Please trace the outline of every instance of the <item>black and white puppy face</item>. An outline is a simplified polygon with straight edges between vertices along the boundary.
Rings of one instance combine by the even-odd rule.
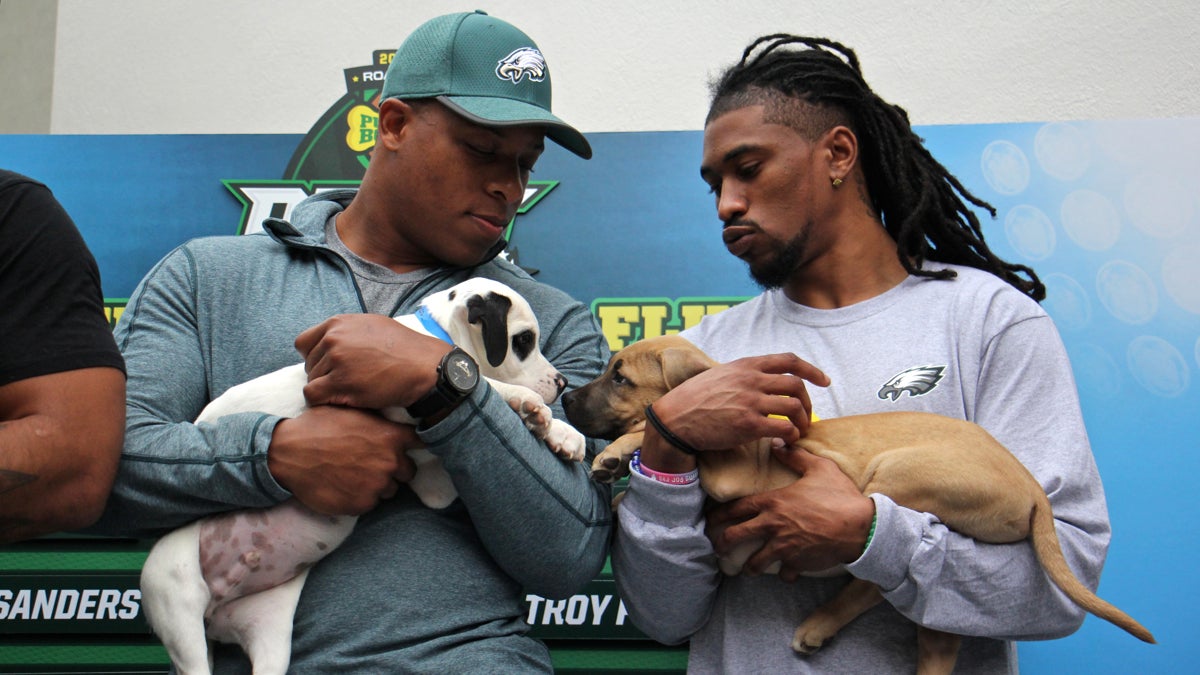
[[[423,301],[433,318],[447,331],[454,343],[472,355],[480,366],[481,373],[486,377],[530,388],[542,396],[546,403],[552,403],[566,386],[566,380],[540,352],[539,341],[540,332],[536,317],[525,299],[509,287],[497,281],[481,278],[473,278],[429,296]]]

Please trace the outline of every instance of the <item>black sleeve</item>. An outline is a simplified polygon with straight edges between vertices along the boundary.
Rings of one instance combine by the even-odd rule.
[[[0,386],[31,377],[89,367],[108,366],[124,370],[123,359],[117,349],[104,311],[98,266],[73,221],[46,186],[17,174],[0,170]]]

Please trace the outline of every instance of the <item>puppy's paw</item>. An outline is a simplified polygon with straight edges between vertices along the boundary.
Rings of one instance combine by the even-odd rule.
[[[440,460],[433,456],[427,449],[422,448],[407,451],[416,463],[416,472],[408,485],[416,494],[423,504],[432,509],[443,509],[449,506],[458,496],[452,480]]]
[[[586,440],[582,433],[562,420],[552,419],[549,430],[544,439],[548,447],[559,457],[568,461],[583,461],[585,454]]]
[[[810,655],[818,651],[834,634],[811,619],[803,623],[796,631],[791,646],[795,652],[805,655]]]
[[[540,439],[545,439],[550,432],[554,420],[552,411],[539,396],[529,390],[527,396],[523,393],[514,394],[507,399],[510,408],[516,412],[533,435]]]
[[[602,483],[610,484],[616,481],[627,473],[627,467],[624,467],[622,459],[620,455],[615,453],[610,453],[606,451],[597,456],[593,461],[591,471],[591,476],[592,480]]]

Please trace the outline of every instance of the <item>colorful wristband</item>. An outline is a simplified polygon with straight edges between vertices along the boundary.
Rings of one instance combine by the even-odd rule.
[[[662,483],[674,485],[688,485],[698,481],[698,468],[683,474],[659,472],[642,465],[640,459],[640,450],[636,450],[633,454],[630,464],[631,469],[645,476]]]
[[[689,455],[694,455],[698,454],[698,450],[672,433],[658,417],[653,410],[652,405],[648,405],[645,410],[645,414],[646,418],[664,440],[677,449]]]

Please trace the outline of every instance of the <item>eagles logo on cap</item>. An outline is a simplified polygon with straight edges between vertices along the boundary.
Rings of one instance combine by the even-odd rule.
[[[515,84],[520,82],[527,75],[531,81],[540,82],[544,80],[546,72],[546,62],[539,50],[530,47],[526,47],[515,50],[499,61],[496,70],[496,75],[502,79],[509,80]]]

